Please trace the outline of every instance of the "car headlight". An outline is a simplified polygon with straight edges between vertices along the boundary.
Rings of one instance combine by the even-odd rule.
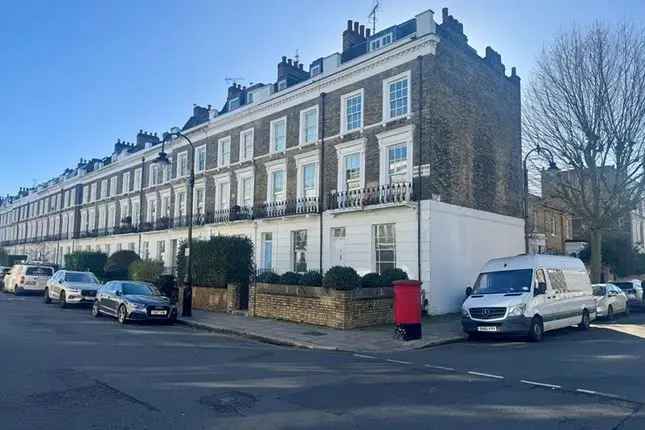
[[[523,303],[518,305],[512,306],[509,308],[508,315],[511,316],[518,316],[523,315],[523,314],[526,309],[526,304]]]
[[[462,316],[467,318],[471,317],[470,316],[468,309],[464,307],[462,307]]]
[[[130,306],[135,309],[141,310],[146,308],[146,304],[138,303],[130,303]]]

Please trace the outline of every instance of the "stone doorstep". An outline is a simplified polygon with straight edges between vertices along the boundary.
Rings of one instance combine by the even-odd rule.
[[[177,322],[195,328],[228,335],[242,336],[247,338],[265,343],[283,346],[288,346],[316,350],[351,352],[368,352],[360,347],[355,349],[346,348],[341,346],[328,346],[302,340],[290,339],[283,337],[277,337],[241,328],[235,329],[220,326],[210,323],[192,320],[178,319]],[[424,339],[405,342],[398,342],[398,348],[385,349],[381,351],[377,351],[369,350],[369,352],[386,352],[424,349],[436,346],[460,342],[465,341],[465,336],[461,335],[457,336],[453,335],[444,338],[431,340]],[[302,325],[305,327],[314,327],[316,326]]]

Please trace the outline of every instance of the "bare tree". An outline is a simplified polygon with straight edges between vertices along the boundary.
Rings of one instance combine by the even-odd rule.
[[[601,241],[603,233],[614,227],[642,201],[645,189],[644,163],[645,157],[645,33],[630,26],[610,27],[597,24],[586,30],[574,30],[559,37],[550,48],[544,50],[538,62],[536,72],[524,95],[523,133],[525,148],[547,148],[553,156],[561,171],[557,173],[544,172],[542,193],[559,201],[584,224],[591,244],[591,273],[593,282],[599,282],[601,270]]]

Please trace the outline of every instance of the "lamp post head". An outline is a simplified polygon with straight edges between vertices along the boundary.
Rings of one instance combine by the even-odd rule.
[[[173,135],[177,135],[182,132],[180,128],[175,126],[170,129],[170,133]]]
[[[559,171],[559,169],[556,164],[554,160],[552,159],[550,160],[549,161],[549,166],[547,170],[553,172]]]

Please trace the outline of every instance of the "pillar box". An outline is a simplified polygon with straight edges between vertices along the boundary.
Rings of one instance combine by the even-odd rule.
[[[394,317],[397,333],[405,340],[411,340],[420,339],[422,335],[421,328],[421,315],[422,311],[421,294],[421,286],[422,282],[415,280],[400,280],[393,282],[394,294]]]

